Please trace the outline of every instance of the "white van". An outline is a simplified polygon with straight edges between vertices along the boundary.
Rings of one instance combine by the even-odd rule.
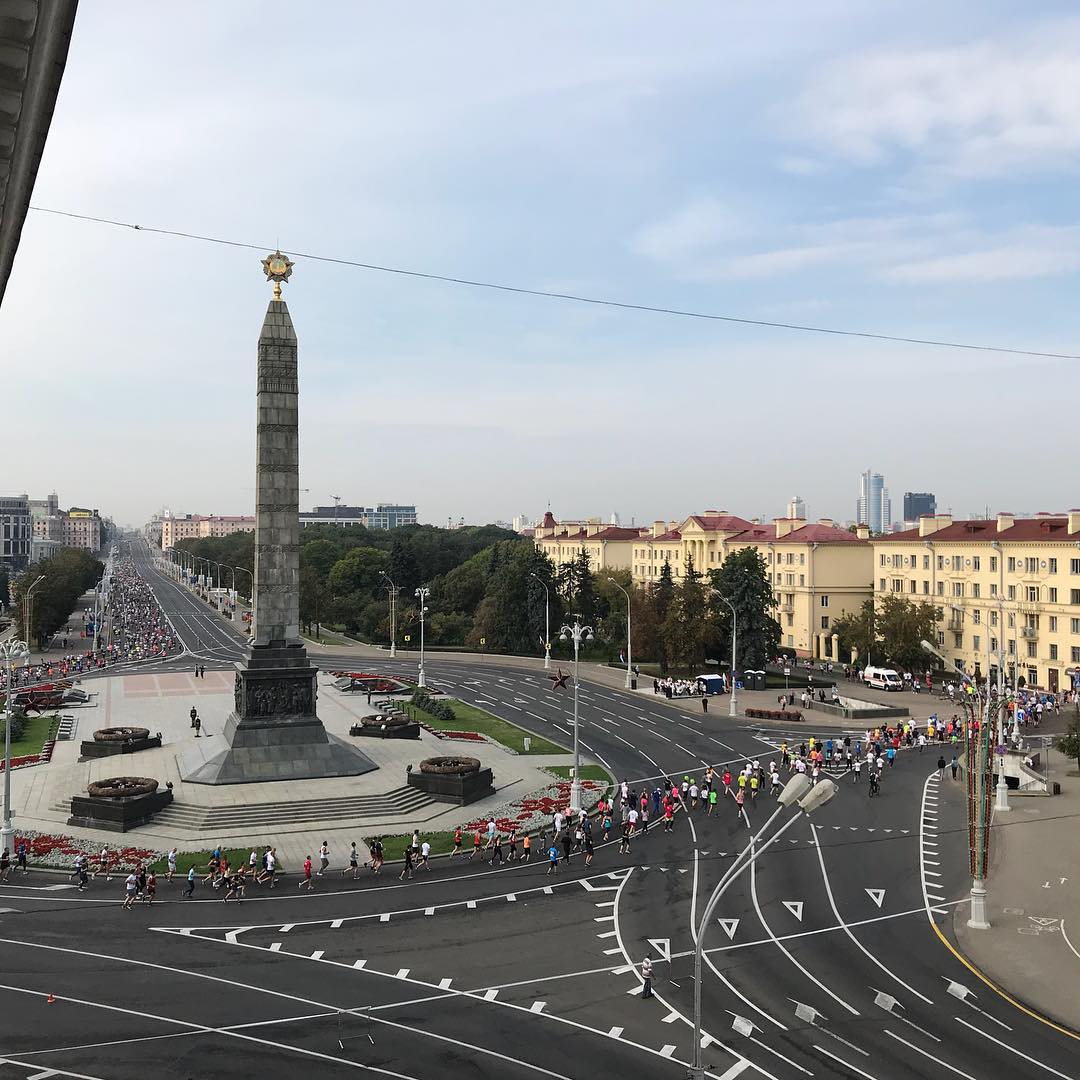
[[[903,689],[903,682],[899,674],[894,669],[886,669],[868,666],[864,669],[862,674],[864,683],[871,687],[891,691],[898,691]]]

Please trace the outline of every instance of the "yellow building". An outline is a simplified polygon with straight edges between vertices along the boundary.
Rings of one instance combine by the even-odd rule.
[[[997,677],[999,649],[1007,677],[1024,679],[1026,684],[1054,691],[1071,688],[1073,670],[1080,667],[1080,511],[1072,510],[1064,515],[1040,514],[1024,520],[1006,512],[986,520],[954,521],[949,514],[923,516],[918,528],[874,539],[874,582],[876,594],[895,593],[933,602],[944,609],[937,633],[937,645],[955,666],[970,674]]]
[[[677,582],[682,577],[687,558],[693,558],[695,568],[703,572],[719,568],[730,553],[749,547],[757,549],[764,559],[777,601],[775,615],[781,626],[781,644],[802,656],[838,659],[832,627],[835,618],[856,610],[872,595],[873,552],[864,526],[857,535],[835,526],[828,518],[812,524],[800,518],[779,518],[766,525],[722,512],[708,511],[688,518],[681,523],[657,521],[649,528],[616,528],[597,523],[561,525],[548,513],[534,532],[536,545],[558,565],[572,561],[585,546],[594,570],[606,568],[629,569],[635,582],[647,585],[656,583],[667,561]]]
[[[240,531],[255,532],[255,516],[220,516],[184,515],[183,517],[165,516],[160,519],[160,545],[163,550],[170,550],[179,541],[187,539],[198,539],[210,537],[220,538]]]

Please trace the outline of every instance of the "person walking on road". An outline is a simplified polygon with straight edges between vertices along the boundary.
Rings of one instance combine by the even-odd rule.
[[[298,889],[305,888],[311,891],[313,887],[312,872],[313,866],[310,854],[307,854],[303,866],[303,878],[298,884]]]
[[[943,755],[940,755],[937,764],[937,776],[939,780],[943,778],[946,765],[946,761]]]
[[[196,714],[194,718],[195,738],[201,737],[201,718]]]
[[[330,853],[328,843],[325,839],[321,845],[319,854],[320,860],[320,867],[316,876],[322,876],[324,872],[328,869],[330,861]]]
[[[196,707],[192,706],[189,714],[191,727],[194,729],[196,727],[197,711]]]
[[[123,905],[124,910],[131,910],[138,893],[138,877],[135,872],[130,872],[125,880],[125,888],[126,896]]]
[[[553,841],[547,852],[549,861],[549,866],[547,872],[548,876],[553,873],[557,874],[558,870],[559,856],[559,850]]]
[[[950,764],[952,779],[955,781],[958,775],[959,763],[957,755],[953,753]]]
[[[359,856],[355,842],[352,842],[348,862],[348,867],[342,869],[342,878],[351,871],[353,881],[358,877],[359,865]]]
[[[404,866],[399,876],[399,880],[411,879],[413,875],[413,854],[412,847],[410,846],[404,850]]]
[[[189,868],[187,875],[187,884],[182,897],[189,898],[193,897],[196,883],[196,871],[193,863]]]
[[[642,999],[648,999],[653,996],[652,985],[652,963],[650,957],[645,957],[641,964],[641,973],[643,981]]]

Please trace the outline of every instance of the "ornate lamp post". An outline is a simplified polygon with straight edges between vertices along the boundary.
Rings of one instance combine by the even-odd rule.
[[[545,611],[544,670],[550,670],[550,650],[551,646],[550,637],[550,616],[549,589],[547,583],[534,572],[530,572],[530,576],[536,579],[544,589],[545,595]]]
[[[11,797],[11,734],[13,690],[13,668],[15,660],[26,660],[29,656],[29,649],[26,641],[10,640],[0,644],[0,658],[6,663],[7,677],[4,746],[4,790],[3,821],[0,830],[0,848],[12,853],[14,830],[12,824]]]
[[[380,572],[380,576],[386,579],[389,584],[388,586],[390,625],[390,647],[389,654],[390,658],[396,657],[396,600],[399,589],[386,572]]]
[[[630,690],[632,682],[631,624],[631,599],[629,591],[613,578],[608,576],[608,581],[622,592],[626,598],[627,607],[626,630],[627,641],[626,662],[626,671],[624,687]]]
[[[420,645],[418,679],[418,685],[422,688],[426,686],[424,660],[425,628],[425,616],[428,610],[426,604],[430,591],[429,587],[421,586],[414,591],[420,603]]]
[[[580,624],[580,617],[576,617],[572,626],[563,625],[560,632],[560,639],[564,641],[573,641],[574,651],[573,737],[573,772],[570,790],[570,809],[575,812],[581,810],[581,784],[579,776],[580,766],[579,735],[579,652],[581,643],[592,638],[593,632],[591,627]]]

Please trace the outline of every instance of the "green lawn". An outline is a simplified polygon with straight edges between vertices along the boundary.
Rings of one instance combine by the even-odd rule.
[[[604,782],[612,785],[614,780],[604,767],[597,765],[582,765],[579,770],[579,779],[584,780]],[[548,771],[563,779],[570,779],[571,766],[567,765],[546,766]]]
[[[207,871],[207,864],[212,854],[211,850],[190,852],[178,852],[176,878],[185,878],[190,867],[194,864],[197,875],[205,875]],[[230,867],[237,868],[241,865],[247,867],[251,847],[241,848],[223,849],[223,854],[227,857]],[[167,870],[167,860],[163,858],[151,864],[147,869],[163,876]],[[261,857],[264,845],[256,845],[257,852]],[[313,859],[317,859],[317,853],[313,853]],[[299,869],[293,866],[292,870]]]
[[[446,698],[455,713],[455,721],[439,720],[410,703],[407,710],[415,713],[424,723],[437,730],[452,730],[471,731],[483,734],[518,753],[539,754],[558,754],[568,752],[566,748],[534,734],[478,708],[458,700]],[[531,739],[530,749],[526,752],[523,741],[526,736]]]
[[[405,834],[381,837],[384,849],[384,858],[387,862],[403,860],[405,849],[411,844],[412,832]],[[432,856],[448,854],[453,848],[453,831],[443,832],[427,833],[420,831],[420,842],[426,841],[430,843]],[[472,847],[471,833],[463,836],[463,851],[471,851]],[[375,836],[368,836],[363,839],[370,846]]]
[[[41,751],[43,744],[54,734],[59,723],[59,718],[53,714],[24,719],[23,724],[23,732],[19,739],[12,741],[11,752],[13,757],[35,754]],[[0,720],[0,740],[3,735],[3,722]]]

